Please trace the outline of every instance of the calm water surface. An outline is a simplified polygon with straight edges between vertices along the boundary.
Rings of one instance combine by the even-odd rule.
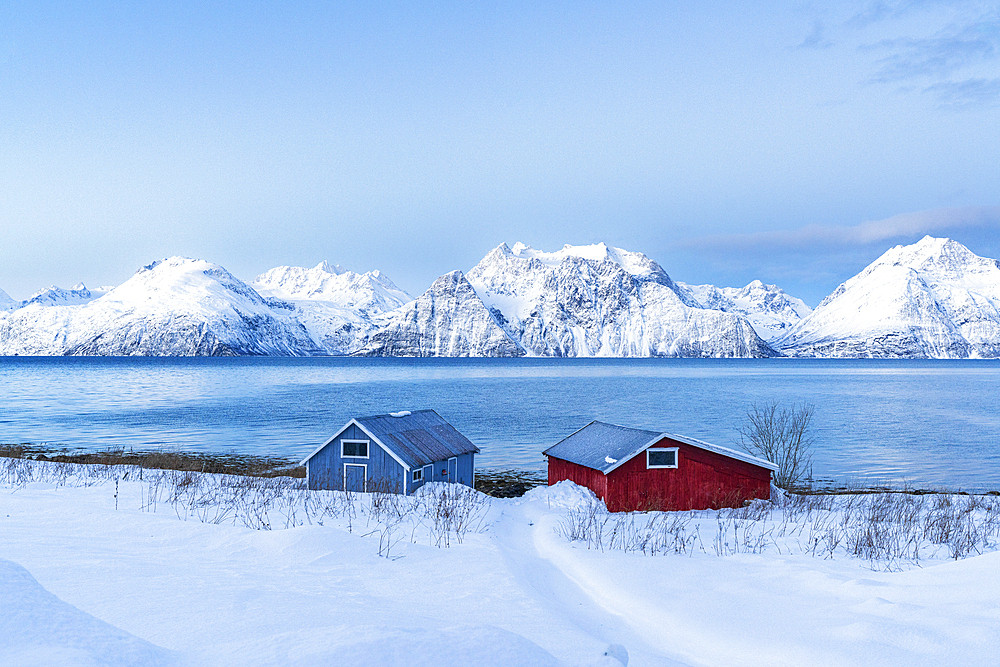
[[[45,443],[89,450],[113,446],[275,454],[296,457],[307,454],[352,417],[408,409],[433,408],[483,449],[478,466],[544,469],[542,450],[594,419],[643,428],[678,433],[732,447],[740,423],[753,401],[815,404],[815,476],[843,482],[852,480],[980,490],[1000,489],[1000,364],[995,361],[743,360],[614,359],[312,359],[0,358],[0,443]]]

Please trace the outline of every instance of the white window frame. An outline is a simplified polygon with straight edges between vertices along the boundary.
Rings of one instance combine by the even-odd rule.
[[[371,445],[370,440],[350,439],[341,439],[341,459],[370,459]],[[366,446],[366,453],[364,456],[354,455],[346,455],[344,452],[344,446],[346,443],[359,444],[364,443]]]
[[[412,470],[411,475],[411,483],[415,484],[424,481],[423,476],[423,467]]]
[[[677,469],[679,462],[678,447],[658,447],[654,448],[650,448],[646,450],[646,469]],[[674,452],[674,465],[650,465],[649,454],[651,452],[661,452],[664,451],[670,451]]]

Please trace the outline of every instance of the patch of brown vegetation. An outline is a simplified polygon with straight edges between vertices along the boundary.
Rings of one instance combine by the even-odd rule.
[[[275,477],[279,476],[305,478],[305,468],[297,465],[298,461],[282,457],[227,453],[221,454],[168,451],[136,451],[117,448],[95,451],[77,451],[25,444],[11,445],[0,445],[0,457],[82,464],[107,465],[126,465],[149,469],[158,469],[238,475],[257,477]]]

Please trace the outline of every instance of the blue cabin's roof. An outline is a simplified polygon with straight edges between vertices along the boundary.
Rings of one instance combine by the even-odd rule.
[[[414,468],[461,455],[480,451],[475,445],[433,410],[420,410],[411,412],[401,412],[357,418],[350,421],[318,449],[303,460],[303,464],[352,425],[356,425],[410,468]]]
[[[745,453],[680,435],[625,427],[594,421],[543,452],[545,456],[551,456],[603,472],[607,474],[651,446],[666,438],[772,470],[777,470],[778,466],[770,462]]]

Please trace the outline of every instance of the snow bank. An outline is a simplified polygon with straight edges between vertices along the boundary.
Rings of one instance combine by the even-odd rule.
[[[541,486],[532,488],[524,494],[523,499],[531,501],[541,501],[554,508],[577,509],[587,508],[594,504],[599,504],[603,505],[603,501],[599,500],[591,489],[576,484],[568,480],[562,480],[551,486]]]
[[[41,586],[30,573],[18,564],[5,560],[0,560],[0,662],[3,667],[62,666],[170,665],[177,663],[177,656],[106,623],[64,602]]]

